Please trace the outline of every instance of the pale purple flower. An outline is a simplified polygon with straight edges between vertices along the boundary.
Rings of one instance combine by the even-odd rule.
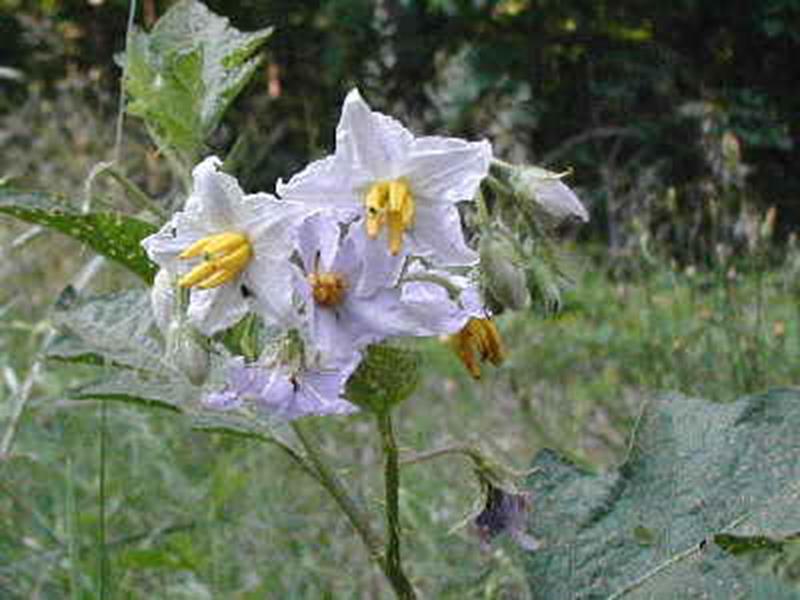
[[[269,322],[283,322],[291,310],[291,270],[287,261],[293,249],[292,241],[295,227],[309,211],[307,206],[282,202],[267,194],[245,195],[235,179],[219,170],[222,161],[215,157],[208,157],[193,170],[194,187],[183,210],[177,213],[156,233],[141,241],[150,258],[181,285],[191,289],[187,315],[191,323],[204,334],[211,335],[235,324],[253,307]],[[168,312],[167,303],[173,301],[160,285],[153,294],[154,312],[158,315]],[[165,274],[160,281],[169,280]]]
[[[223,389],[209,394],[202,400],[206,407],[218,410],[233,410],[249,406],[273,419],[287,421],[309,416],[348,414],[358,411],[357,407],[342,397],[348,379],[360,362],[360,355],[355,354],[328,368],[311,368],[295,370],[285,366],[270,367],[256,364],[246,364],[241,357],[232,360],[228,368],[226,385]]]
[[[361,227],[352,225],[342,242],[341,226],[328,215],[318,214],[307,219],[298,231],[298,250],[301,266],[295,284],[304,309],[308,341],[313,348],[326,358],[350,354],[389,337],[449,334],[459,329],[469,317],[463,313],[463,307],[449,300],[446,293],[435,284],[415,282],[401,285],[398,281],[404,261],[404,256],[393,256],[372,244]]]
[[[455,138],[435,137],[416,137],[393,118],[371,110],[354,88],[346,97],[337,129],[335,154],[311,164],[286,183],[278,182],[277,193],[284,199],[301,202],[334,211],[339,219],[352,220],[361,216],[360,225],[366,229],[370,237],[385,239],[380,245],[399,255],[401,247],[411,254],[424,256],[438,265],[472,265],[478,257],[465,243],[456,203],[473,198],[481,181],[487,174],[491,158],[489,141],[471,142]]]

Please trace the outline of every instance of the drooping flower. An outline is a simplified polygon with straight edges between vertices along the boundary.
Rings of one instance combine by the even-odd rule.
[[[450,338],[451,345],[457,355],[474,379],[481,379],[481,373],[480,362],[488,361],[498,367],[505,359],[505,353],[500,335],[495,323],[491,317],[470,317],[464,327]]]
[[[234,358],[229,365],[226,386],[221,390],[210,393],[202,401],[206,407],[218,410],[233,410],[248,405],[270,418],[283,421],[289,421],[308,416],[340,415],[358,412],[359,408],[342,397],[346,382],[360,361],[360,354],[353,355],[326,368],[293,368],[287,365],[269,366],[261,364],[246,364],[241,357]]]
[[[371,110],[355,88],[346,97],[336,135],[336,149],[333,155],[313,163],[285,183],[279,182],[276,190],[282,198],[304,202],[334,211],[343,219],[360,218],[369,238],[384,238],[391,255],[398,255],[403,248],[409,253],[424,256],[438,265],[471,265],[478,257],[465,243],[456,202],[472,199],[481,181],[487,174],[491,158],[491,148],[488,141],[470,142],[456,138],[435,137],[416,137],[393,118]]]
[[[526,532],[527,521],[531,506],[530,496],[526,493],[515,493],[504,490],[491,484],[487,484],[485,505],[483,509],[475,519],[475,524],[482,542],[486,547],[497,536],[506,533],[522,548],[531,551],[536,550],[541,546],[540,542]]]
[[[293,248],[292,241],[297,222],[308,212],[307,207],[282,201],[264,193],[245,195],[234,178],[218,170],[221,162],[217,157],[208,157],[193,170],[194,187],[183,211],[178,212],[157,233],[146,238],[142,243],[149,256],[173,277],[177,277],[178,285],[191,290],[187,314],[190,322],[204,334],[209,335],[233,325],[254,306],[268,321],[284,321],[291,312],[291,270],[287,262]],[[161,290],[159,298],[166,297]]]
[[[413,312],[418,322],[425,323],[426,319],[434,316],[440,334],[448,334],[448,343],[473,377],[478,380],[481,376],[480,363],[488,360],[497,367],[504,361],[505,353],[500,335],[495,323],[483,302],[477,286],[465,277],[452,275],[440,270],[431,271],[419,268],[411,268],[408,275],[409,283],[404,284],[404,304],[407,312]]]

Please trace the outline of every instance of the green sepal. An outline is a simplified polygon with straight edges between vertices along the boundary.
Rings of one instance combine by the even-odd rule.
[[[360,365],[347,382],[346,391],[346,398],[358,406],[378,414],[386,414],[395,406],[409,397],[414,391],[419,383],[421,372],[421,354],[416,350],[390,345],[381,344],[369,346]]]

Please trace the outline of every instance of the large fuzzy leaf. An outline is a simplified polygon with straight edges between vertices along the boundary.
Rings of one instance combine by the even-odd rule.
[[[532,591],[536,598],[797,598],[798,577],[783,569],[780,580],[740,556],[745,550],[778,553],[778,547],[792,542],[800,530],[800,391],[780,390],[722,405],[670,394],[648,403],[641,417],[628,460],[616,472],[589,474],[548,451],[539,454],[530,483],[534,506],[531,533],[544,543],[542,549],[527,555],[527,570]],[[767,548],[762,541],[773,540]]]
[[[260,57],[254,55],[272,32],[271,28],[245,33],[231,27],[228,20],[211,12],[201,3],[194,0],[182,0],[174,5],[156,24],[149,34],[137,29],[132,33],[124,61],[126,89],[130,97],[128,112],[145,119],[158,144],[180,151],[190,163],[196,159],[206,137],[219,123],[227,107],[250,79],[260,63]]]
[[[149,407],[164,408],[181,413],[199,430],[224,433],[278,443],[288,448],[296,444],[287,423],[277,421],[257,412],[213,411],[202,406],[203,395],[225,386],[225,365],[230,356],[221,348],[212,353],[207,382],[203,385],[196,385],[175,365],[165,358],[163,344],[156,333],[147,290],[134,290],[85,298],[77,296],[72,288],[67,288],[56,303],[52,319],[63,332],[48,349],[48,358],[95,366],[95,378],[70,390],[70,397],[80,400],[109,400]]]
[[[142,239],[156,231],[156,226],[132,217],[117,213],[103,212],[82,213],[56,197],[47,194],[0,188],[0,213],[9,215],[28,222],[39,224],[69,236],[86,244],[100,254],[125,266],[148,282],[152,281],[157,270],[140,245]]]
[[[156,371],[163,370],[161,343],[152,335],[153,318],[151,313],[149,294],[146,290],[135,290],[86,298],[73,297],[72,288],[67,288],[62,294],[54,309],[53,318],[55,323],[64,333],[54,341],[48,350],[49,357],[66,361],[93,364],[115,364],[119,366]]]

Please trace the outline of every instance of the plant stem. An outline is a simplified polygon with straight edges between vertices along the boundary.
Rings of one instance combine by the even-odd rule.
[[[405,600],[416,599],[416,593],[403,570],[400,551],[400,528],[398,499],[399,485],[399,459],[397,446],[394,436],[390,412],[386,411],[378,414],[377,418],[379,431],[381,436],[385,465],[385,490],[387,533],[385,560],[386,565],[384,571],[391,583],[398,597]]]
[[[151,212],[165,222],[169,216],[166,210],[161,207],[153,200],[135,183],[113,166],[108,165],[102,172],[109,175],[122,186],[127,193],[129,198],[134,202],[139,209]]]
[[[382,551],[382,541],[373,529],[366,513],[348,493],[344,485],[333,469],[328,463],[309,423],[295,421],[292,426],[308,456],[308,461],[313,469],[313,473],[319,482],[330,494],[345,514],[369,551],[371,558],[377,562],[385,572],[385,563]]]

